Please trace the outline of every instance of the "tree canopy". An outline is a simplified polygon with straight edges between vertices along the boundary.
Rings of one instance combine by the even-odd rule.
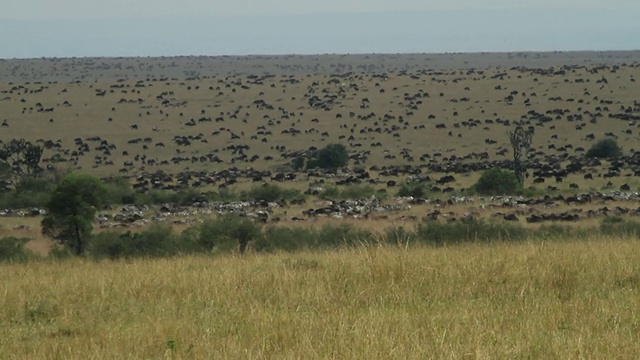
[[[496,168],[485,171],[474,186],[475,191],[482,195],[507,195],[515,193],[521,187],[517,177],[514,173],[497,168]]]
[[[615,139],[611,138],[606,138],[599,141],[590,148],[585,155],[586,157],[591,158],[597,157],[598,158],[607,158],[618,157],[622,155],[622,151]]]
[[[5,177],[9,177],[13,179],[36,175],[42,172],[40,165],[43,152],[43,148],[23,139],[13,139],[8,142],[3,144],[0,148],[0,167],[5,174]]]
[[[346,166],[349,159],[348,152],[345,146],[341,144],[329,144],[324,148],[319,150],[307,163],[307,168],[314,168],[319,167],[319,168],[335,170],[335,169]]]
[[[54,191],[47,205],[48,212],[42,221],[42,233],[58,241],[69,248],[75,255],[82,255],[86,249],[88,239],[93,228],[92,223],[97,209],[106,192],[105,188],[98,178],[84,174],[68,174],[61,182]]]

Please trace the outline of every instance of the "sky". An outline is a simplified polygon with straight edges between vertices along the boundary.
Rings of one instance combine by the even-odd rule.
[[[4,3],[0,15],[0,58],[95,56],[147,56],[350,53],[437,53],[446,52],[511,51],[640,50],[640,0],[385,0],[181,0],[23,0]]]
[[[499,10],[514,9],[616,9],[631,8],[640,9],[640,1],[636,0],[326,0],[320,1],[314,0],[186,0],[65,0],[22,0],[18,1],[9,1],[2,5],[1,19],[64,19],[162,17],[267,15],[291,15],[325,13],[344,13],[404,11],[483,9]]]

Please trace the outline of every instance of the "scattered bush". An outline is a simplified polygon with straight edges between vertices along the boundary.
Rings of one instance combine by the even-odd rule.
[[[618,157],[622,155],[622,150],[617,143],[615,139],[611,138],[607,138],[599,141],[590,148],[585,155],[588,158],[611,158]]]
[[[486,171],[483,173],[478,181],[473,187],[474,191],[482,195],[508,195],[516,193],[521,188],[516,175],[511,172],[503,170],[498,168],[494,168]]]
[[[231,251],[237,247],[240,252],[244,252],[248,246],[249,242],[259,237],[261,233],[261,226],[253,222],[251,219],[231,214],[214,219],[207,219],[202,224],[188,229],[183,232],[182,241],[183,248],[196,252],[227,252]]]
[[[128,258],[151,257],[164,257],[178,254],[181,250],[177,241],[177,237],[173,233],[171,226],[155,225],[147,229],[138,233],[133,233],[129,231],[124,233],[110,232],[103,232],[95,235],[91,238],[89,252],[94,258],[104,258],[113,259]]]
[[[452,223],[442,223],[434,221],[429,221],[418,225],[416,229],[416,236],[418,240],[425,243],[437,245],[467,242],[513,241],[518,241],[523,240],[531,236],[531,233],[521,226],[522,225],[494,222],[487,222],[480,220],[470,220],[468,221],[460,221]]]
[[[313,228],[301,227],[292,227],[270,226],[265,229],[263,236],[256,240],[252,247],[255,250],[261,252],[271,252],[280,251],[293,252],[308,248],[309,243],[315,235],[315,231]]]
[[[302,250],[315,250],[357,245],[365,243],[373,243],[374,237],[371,232],[357,228],[348,224],[344,224],[332,225],[326,225],[318,229],[312,228],[299,228],[295,227],[289,228],[276,226],[267,228],[265,232],[253,245],[253,249],[261,252],[286,251],[290,252]]]
[[[0,239],[0,261],[25,261],[34,256],[30,251],[26,250],[24,246],[29,240],[28,238],[6,237]]]

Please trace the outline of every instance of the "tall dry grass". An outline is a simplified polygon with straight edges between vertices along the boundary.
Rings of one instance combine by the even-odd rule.
[[[640,242],[634,239],[600,238],[582,242],[471,244],[447,248],[417,247],[413,248],[369,247],[328,252],[214,257],[186,257],[169,259],[102,262],[75,259],[0,265],[0,358],[14,359],[163,358],[191,359],[246,358],[310,359],[317,358],[413,359],[590,358],[638,358],[640,354]]]

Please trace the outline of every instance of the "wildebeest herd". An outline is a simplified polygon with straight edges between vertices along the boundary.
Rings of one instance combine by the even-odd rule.
[[[640,52],[364,55],[126,58],[0,60],[0,140],[23,138],[44,146],[43,166],[66,167],[104,177],[126,176],[137,191],[195,189],[245,188],[263,183],[275,183],[311,194],[305,201],[269,203],[207,204],[201,201],[188,209],[167,205],[148,218],[149,208],[127,208],[101,218],[101,223],[116,224],[167,220],[188,221],[199,214],[237,211],[264,221],[308,221],[319,217],[403,220],[427,218],[454,220],[469,217],[487,217],[533,223],[578,220],[607,215],[637,215],[640,149],[636,144],[640,130]],[[526,186],[542,190],[543,195],[528,199],[513,197],[479,198],[465,192],[485,169],[510,167],[512,153],[507,133],[518,124],[533,128],[535,134],[527,162]],[[331,143],[343,143],[349,151],[350,165],[334,174],[316,170],[292,170],[291,160]],[[319,200],[313,196],[329,185],[343,186],[351,184],[369,184],[387,195],[383,201],[369,198],[338,201]],[[624,157],[611,160],[585,158],[585,153],[597,140],[612,137],[623,147]],[[426,199],[396,198],[397,187],[407,182],[426,182],[432,194]],[[18,213],[7,209],[3,215]]]

